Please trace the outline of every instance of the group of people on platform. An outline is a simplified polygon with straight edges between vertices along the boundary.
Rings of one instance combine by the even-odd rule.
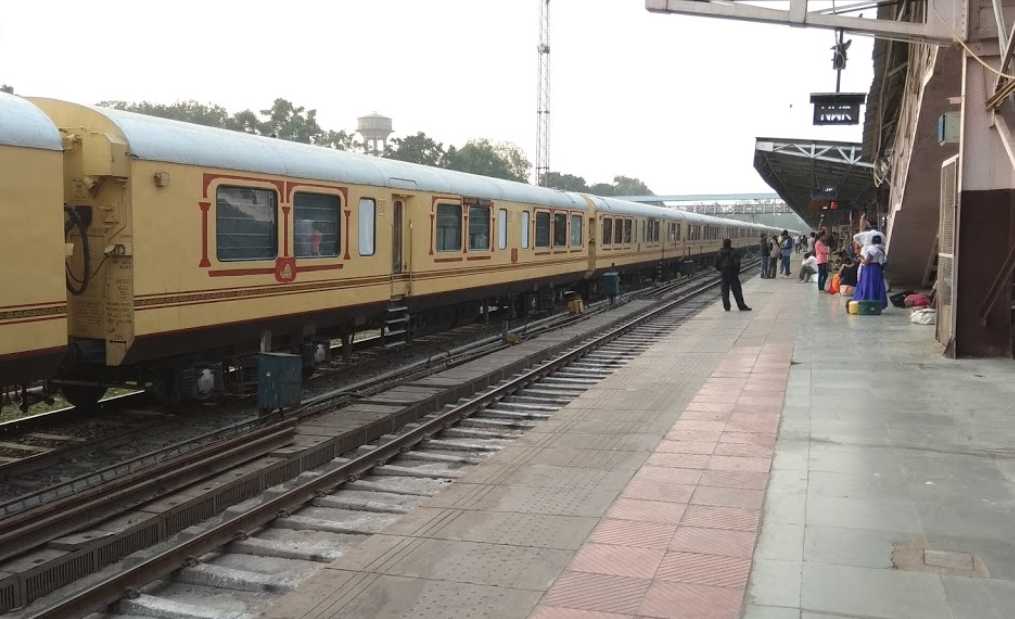
[[[834,253],[837,260],[837,279],[833,287],[828,286],[830,257],[834,252],[824,227],[816,233],[812,232],[805,252],[805,257],[801,265],[800,281],[807,282],[812,275],[817,275],[818,292],[836,292],[847,299],[847,308],[849,301],[875,301],[880,303],[883,310],[888,304],[887,290],[884,278],[884,267],[887,261],[883,235],[869,224],[862,223],[863,231],[855,235],[847,247]]]
[[[791,277],[790,258],[794,251],[796,243],[792,236],[784,229],[781,234],[770,237],[762,233],[760,244],[760,254],[762,258],[762,269],[761,278],[766,279],[774,279],[779,272],[785,277]]]
[[[796,239],[785,230],[774,236],[761,235],[759,248],[761,257],[761,279],[775,279],[780,273],[785,277],[791,277],[790,259],[794,251],[805,253],[799,275],[800,282],[807,282],[816,274],[819,293],[838,293],[847,299],[847,308],[850,301],[876,301],[885,309],[888,304],[887,290],[884,277],[884,267],[887,261],[883,234],[861,219],[862,230],[841,250],[837,248],[837,239],[824,228]],[[722,277],[722,298],[725,311],[731,311],[730,294],[732,292],[739,311],[751,311],[744,301],[739,275],[741,266],[740,255],[733,249],[731,239],[725,239],[715,265]],[[830,258],[834,252],[837,262],[837,272],[834,278],[837,290],[832,291],[829,286]]]

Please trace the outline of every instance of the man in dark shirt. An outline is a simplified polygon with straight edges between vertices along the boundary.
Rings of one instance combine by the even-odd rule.
[[[716,261],[715,268],[721,273],[721,288],[723,304],[725,311],[731,311],[730,297],[731,288],[739,311],[751,311],[750,307],[746,305],[743,299],[742,288],[739,276],[741,265],[740,257],[732,248],[731,239],[724,239],[723,244]]]

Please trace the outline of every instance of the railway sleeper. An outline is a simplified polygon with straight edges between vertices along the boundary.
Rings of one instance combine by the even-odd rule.
[[[520,402],[511,402],[503,400],[497,403],[497,407],[503,409],[524,411],[528,412],[532,411],[539,412],[554,412],[560,409],[560,406]]]
[[[349,493],[355,496],[347,496],[346,490],[337,493],[316,498],[312,501],[312,505],[319,507],[392,514],[406,514],[413,510],[415,502],[410,505],[405,505],[398,495],[392,495],[385,493]],[[391,497],[388,501],[366,498],[358,498],[365,494],[375,494]]]
[[[298,581],[275,574],[269,574],[238,569],[207,563],[200,563],[192,567],[186,567],[176,573],[176,578],[181,582],[188,584],[241,591],[256,592],[286,592],[294,590]]]
[[[443,466],[432,464],[422,464],[417,466],[385,465],[376,466],[371,470],[371,474],[379,476],[422,478],[445,480],[458,479],[464,475],[464,472]]]
[[[493,418],[513,420],[540,420],[549,419],[552,415],[536,412],[524,412],[499,409],[490,407],[483,410],[477,416],[481,418]]]
[[[491,419],[475,416],[461,420],[460,425],[464,427],[506,429],[527,430],[535,427],[535,424],[527,423],[519,421]]]
[[[492,440],[502,439],[509,440],[519,437],[521,433],[517,432],[498,432],[468,428],[464,428],[458,426],[445,430],[441,433],[443,438],[473,439]]]
[[[452,451],[479,452],[492,452],[502,450],[502,445],[459,441],[443,439],[428,439],[423,443],[427,447]]]
[[[340,558],[343,554],[339,548],[314,542],[283,541],[258,537],[250,537],[244,540],[233,542],[227,547],[228,552],[233,552],[282,559],[289,559],[322,563],[328,563]]]

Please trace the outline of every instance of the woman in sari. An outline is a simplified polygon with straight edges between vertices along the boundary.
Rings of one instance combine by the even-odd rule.
[[[862,267],[859,272],[859,278],[852,299],[856,301],[879,301],[883,310],[888,307],[888,301],[883,274],[883,266],[886,261],[886,255],[882,246],[882,236],[874,235],[871,243],[862,249],[860,255],[860,260]]]

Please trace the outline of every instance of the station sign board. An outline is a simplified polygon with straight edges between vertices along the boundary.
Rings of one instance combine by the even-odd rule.
[[[811,190],[811,201],[823,201],[836,200],[838,199],[837,188],[833,186],[819,186]]]
[[[812,93],[810,100],[813,105],[813,125],[858,125],[861,119],[860,107],[865,103],[866,93]]]

